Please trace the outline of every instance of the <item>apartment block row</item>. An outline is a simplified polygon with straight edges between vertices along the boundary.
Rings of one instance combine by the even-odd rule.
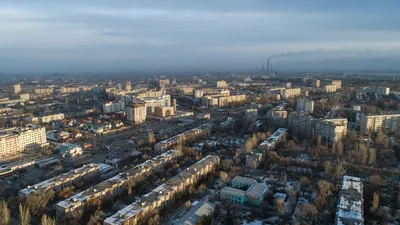
[[[55,121],[60,121],[64,119],[65,117],[66,116],[62,113],[58,113],[60,114],[53,114],[40,117],[25,117],[24,120],[25,121],[29,123],[36,124],[40,124],[49,123]]]
[[[363,192],[363,185],[361,179],[357,177],[347,176],[343,176],[341,189],[337,207],[336,217],[335,224],[338,225],[344,225],[351,224],[364,225],[363,207],[364,209]]]
[[[190,185],[194,185],[204,176],[213,171],[218,165],[220,161],[218,156],[209,155],[199,161],[158,187],[146,194],[140,197],[133,203],[117,212],[117,213],[105,219],[103,224],[109,225],[135,224],[149,212],[153,210],[158,210],[164,207],[168,203],[174,201],[176,194],[186,191]]]
[[[112,197],[117,195],[123,191],[127,190],[128,186],[132,186],[144,179],[149,175],[153,173],[162,171],[166,165],[171,163],[175,159],[182,155],[180,151],[170,150],[158,156],[148,160],[143,163],[136,166],[126,171],[108,179],[86,190],[76,194],[65,200],[60,202],[56,205],[57,217],[59,220],[64,216],[69,216],[74,212],[78,210],[83,210],[85,206],[90,199],[99,198],[103,199],[107,197]]]
[[[102,169],[107,169],[103,167],[111,167],[103,163],[102,165],[98,164],[91,163],[81,167],[62,174],[44,181],[39,183],[32,186],[29,186],[19,191],[20,196],[26,197],[37,192],[50,190],[57,191],[69,185],[72,185],[78,181],[79,181],[98,175]]]
[[[265,154],[269,151],[276,149],[277,146],[285,140],[286,140],[287,133],[287,129],[285,128],[280,128],[272,134],[268,139],[264,141],[255,149],[250,153],[246,155],[246,167],[257,169],[259,166],[263,161],[265,157]]]
[[[206,134],[211,132],[213,126],[211,123],[207,123],[200,126],[196,128],[189,130],[185,132],[172,137],[157,143],[154,146],[154,150],[157,152],[164,152],[164,151],[173,147],[177,145],[182,141],[184,141],[188,138],[198,138],[198,137]]]
[[[232,103],[238,102],[242,102],[246,100],[246,95],[242,94],[244,95],[238,95],[220,96],[204,96],[202,99],[203,105],[209,107],[221,107],[226,106]]]
[[[361,115],[360,124],[360,134],[365,135],[372,132],[376,132],[380,130],[382,130],[386,133],[395,133],[400,127],[400,114],[396,114],[376,115],[369,115],[363,114]]]
[[[24,128],[13,128],[4,130],[0,130],[0,157],[14,155],[20,153],[24,151],[28,151],[42,147],[48,145],[46,138],[46,131],[44,127],[30,125]]]

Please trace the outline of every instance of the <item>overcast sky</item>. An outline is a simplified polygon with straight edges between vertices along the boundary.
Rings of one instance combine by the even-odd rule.
[[[107,0],[2,0],[0,4],[0,72],[39,72],[132,71],[188,71],[193,70],[210,71],[245,70],[261,66],[269,56],[287,52],[301,52],[294,55],[286,54],[272,61],[275,70],[294,69],[330,68],[345,69],[400,69],[400,1],[396,0],[369,1],[361,0],[228,0],[219,1],[211,0],[194,1],[190,0]]]

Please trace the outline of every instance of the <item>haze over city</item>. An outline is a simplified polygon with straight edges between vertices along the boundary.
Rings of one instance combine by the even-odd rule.
[[[280,71],[297,70],[350,70],[394,71],[399,70],[400,48],[399,1],[330,1],[326,0],[282,1],[259,0],[249,1],[185,1],[181,0],[163,1],[105,1],[101,0],[71,1],[61,1],[21,0],[19,1],[1,1],[0,6],[0,72],[28,74],[32,73],[123,72],[218,72],[253,71],[261,67],[269,56],[288,52],[301,53],[277,58],[272,61],[273,67]]]

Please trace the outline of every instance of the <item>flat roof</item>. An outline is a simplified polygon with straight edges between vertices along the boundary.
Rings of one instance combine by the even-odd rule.
[[[38,191],[47,190],[61,185],[67,182],[69,182],[77,179],[89,173],[93,173],[100,170],[100,166],[97,164],[91,163],[81,167],[62,174],[39,183],[31,186],[29,186],[19,191],[23,194],[26,195],[26,196]]]
[[[191,205],[191,209],[177,221],[174,221],[174,225],[195,225],[199,219],[203,216],[205,216],[209,215],[214,211],[215,205],[215,204],[208,202],[200,201],[194,201]]]

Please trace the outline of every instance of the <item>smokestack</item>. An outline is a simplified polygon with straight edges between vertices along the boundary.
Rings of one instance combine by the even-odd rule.
[[[175,113],[176,111],[176,99],[173,99],[173,107]]]
[[[268,58],[267,63],[267,74],[269,72],[270,66],[270,61],[269,63],[270,58]]]

